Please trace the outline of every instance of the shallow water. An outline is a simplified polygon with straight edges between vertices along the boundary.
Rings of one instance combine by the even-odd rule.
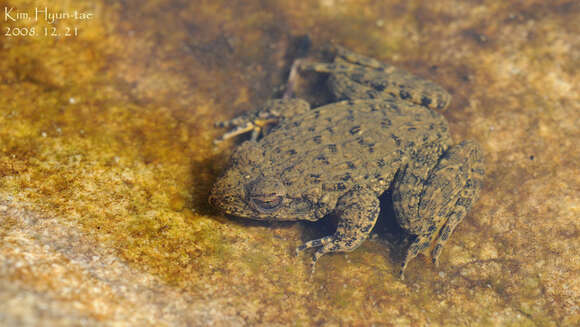
[[[137,325],[369,325],[572,326],[580,323],[579,203],[580,199],[579,155],[576,144],[580,136],[580,25],[580,6],[574,1],[465,2],[329,1],[307,2],[285,1],[62,1],[52,1],[50,7],[35,1],[6,1],[0,6],[30,15],[1,20],[0,62],[0,322],[7,325],[76,324],[80,321],[93,325],[127,322]],[[417,258],[409,265],[404,282],[396,276],[407,241],[390,221],[388,204],[373,238],[352,253],[323,256],[310,280],[308,255],[294,257],[294,248],[305,240],[332,232],[332,220],[314,223],[258,223],[222,216],[207,205],[208,190],[224,168],[234,143],[214,148],[212,141],[221,132],[212,126],[282,93],[291,63],[300,51],[304,34],[312,41],[311,57],[323,57],[323,47],[331,41],[434,80],[453,94],[453,101],[446,113],[454,140],[475,139],[486,152],[487,177],[479,200],[444,248],[439,268]],[[45,9],[53,13],[72,12],[93,13],[90,19],[33,20],[34,11]],[[300,86],[311,103],[325,101],[316,77],[307,75]],[[6,36],[6,32],[34,28],[40,34]]]

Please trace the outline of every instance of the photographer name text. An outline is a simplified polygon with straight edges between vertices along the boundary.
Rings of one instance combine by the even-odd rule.
[[[94,13],[75,10],[71,11],[53,11],[46,7],[37,7],[28,11],[19,10],[13,7],[4,7],[4,22],[10,22],[27,21],[38,22],[43,21],[49,24],[54,24],[59,21],[64,20],[84,21],[94,19]]]

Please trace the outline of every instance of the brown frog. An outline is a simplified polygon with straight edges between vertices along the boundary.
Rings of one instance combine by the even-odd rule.
[[[392,198],[397,220],[401,227],[416,237],[409,248],[401,269],[401,279],[410,260],[422,253],[432,258],[436,265],[442,248],[477,198],[484,174],[482,151],[476,143],[468,140],[452,146],[446,119],[435,110],[443,110],[450,103],[451,96],[440,86],[392,66],[354,53],[339,47],[333,63],[301,63],[299,69],[329,74],[328,86],[337,101],[313,109],[302,99],[272,100],[258,110],[219,125],[234,128],[225,138],[252,131],[252,140],[242,143],[233,154],[231,166],[212,188],[209,203],[227,214],[261,220],[293,221],[300,220],[316,221],[332,213],[340,219],[335,234],[307,242],[299,247],[298,251],[315,248],[312,265],[325,253],[354,250],[367,239],[379,215],[379,196],[392,186]]]

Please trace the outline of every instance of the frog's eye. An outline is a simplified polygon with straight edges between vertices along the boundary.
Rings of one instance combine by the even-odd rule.
[[[274,194],[269,195],[264,195],[250,198],[251,205],[257,210],[264,213],[270,213],[276,211],[281,206],[283,198],[282,196]]]
[[[278,179],[274,178],[261,176],[250,183],[247,188],[247,199],[250,206],[259,213],[273,213],[282,207],[284,198],[286,193],[283,185]]]

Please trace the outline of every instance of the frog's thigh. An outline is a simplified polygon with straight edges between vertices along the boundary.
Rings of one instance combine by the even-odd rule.
[[[470,208],[472,203],[477,199],[483,176],[483,158],[478,145],[472,142],[464,142],[450,148],[442,157],[429,176],[420,201],[418,216],[421,220],[416,222],[418,234],[417,238],[409,249],[401,270],[401,278],[410,260],[419,254],[433,248],[431,255],[433,262],[437,264],[437,259],[443,246],[447,241],[455,228],[459,224]]]
[[[379,70],[386,72],[389,72],[396,69],[394,66],[381,62],[375,59],[358,54],[347,49],[339,46],[335,46],[336,54],[335,62],[341,61],[346,62]]]
[[[439,159],[447,149],[449,140],[448,138],[443,138],[435,142],[423,146],[410,152],[408,163],[398,172],[393,187],[393,206],[396,213],[397,221],[401,227],[410,233],[416,235],[421,235],[426,233],[429,226],[436,224],[433,220],[439,217],[424,217],[419,214],[419,209],[420,201],[428,180],[430,173],[438,163]]]
[[[310,247],[321,246],[314,254],[313,259],[313,265],[322,256],[327,253],[336,252],[349,252],[355,249],[363,243],[367,238],[375,224],[379,214],[380,208],[379,201],[376,195],[371,191],[359,188],[348,192],[339,199],[335,212],[339,219],[339,221],[336,232],[332,235],[316,240],[311,241],[298,248],[298,250],[303,250]]]

